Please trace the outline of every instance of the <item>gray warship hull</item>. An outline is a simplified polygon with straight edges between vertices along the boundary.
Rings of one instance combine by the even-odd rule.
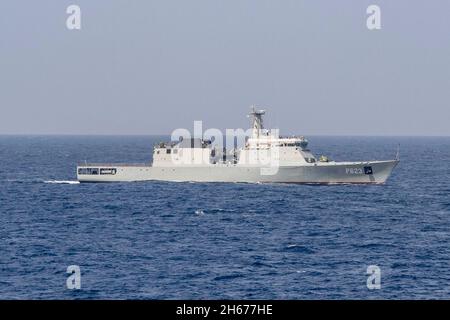
[[[155,166],[143,164],[82,164],[77,166],[77,177],[79,182],[122,182],[145,181],[206,182],[232,182],[255,183],[289,183],[312,184],[384,184],[400,160],[387,160],[385,161],[349,162],[329,162],[304,165],[285,165],[274,168],[248,165],[216,164],[207,166],[203,165],[195,166]]]

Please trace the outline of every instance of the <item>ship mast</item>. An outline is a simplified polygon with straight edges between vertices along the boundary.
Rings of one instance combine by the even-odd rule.
[[[253,117],[252,132],[252,138],[259,138],[261,132],[263,128],[263,122],[262,117],[265,113],[265,110],[257,110],[254,105],[253,107],[252,105],[252,111],[248,115]]]

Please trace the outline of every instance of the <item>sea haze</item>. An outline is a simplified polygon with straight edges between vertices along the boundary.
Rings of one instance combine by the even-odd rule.
[[[311,150],[318,155],[324,154],[336,160],[381,160],[394,158],[399,143],[401,162],[385,185],[340,185],[328,186],[273,184],[144,182],[135,183],[77,184],[75,172],[76,163],[81,161],[150,162],[153,145],[165,138],[152,136],[0,136],[0,231],[1,243],[0,266],[0,299],[30,298],[35,299],[129,299],[369,299],[392,298],[397,299],[450,298],[450,166],[450,138],[394,137],[309,137]],[[66,270],[68,265],[79,265],[81,269],[81,290],[66,289]],[[366,285],[368,265],[381,267],[381,290],[369,290]]]

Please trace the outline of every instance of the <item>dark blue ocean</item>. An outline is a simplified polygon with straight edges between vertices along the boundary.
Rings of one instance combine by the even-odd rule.
[[[150,162],[153,144],[164,139],[159,137],[65,136],[0,136],[0,299],[313,299],[450,299],[450,138],[398,137],[309,137],[311,149],[318,155],[325,154],[336,160],[392,159],[400,143],[401,161],[386,185],[339,185],[329,186],[272,184],[181,183],[155,182],[97,184],[74,184],[76,163],[84,161]],[[81,290],[69,290],[66,286],[68,265],[79,265],[81,270]],[[368,290],[366,269],[370,265],[377,265],[381,271],[381,289]]]

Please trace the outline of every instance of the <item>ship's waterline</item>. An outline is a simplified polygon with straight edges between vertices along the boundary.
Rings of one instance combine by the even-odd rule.
[[[367,184],[384,184],[399,161],[398,157],[392,160],[374,161],[334,162],[323,156],[317,159],[308,148],[308,141],[302,136],[282,137],[278,135],[278,131],[271,131],[264,129],[262,118],[266,111],[253,109],[250,114],[253,118],[252,128],[250,136],[246,139],[244,147],[227,152],[212,145],[210,140],[198,138],[181,140],[175,143],[161,143],[154,147],[153,154],[153,164],[139,164],[84,163],[77,166],[77,179],[81,182],[124,182],[157,180],[162,181],[226,182],[271,183],[299,183],[322,184],[356,183]]]

